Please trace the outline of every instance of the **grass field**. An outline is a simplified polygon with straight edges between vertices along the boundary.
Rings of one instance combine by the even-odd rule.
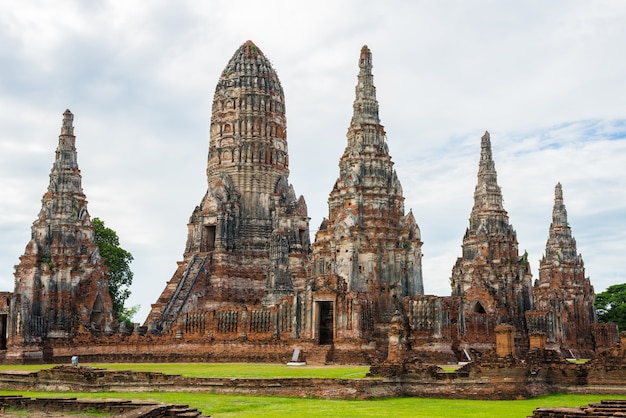
[[[391,416],[395,418],[410,417],[495,417],[500,418],[529,416],[535,408],[561,406],[577,407],[604,399],[617,398],[609,395],[568,395],[556,394],[527,400],[503,401],[460,400],[413,398],[392,398],[369,400],[335,400],[288,397],[222,395],[199,393],[149,392],[110,392],[88,393],[0,391],[0,395],[15,394],[31,397],[66,397],[89,398],[148,399],[169,403],[185,403],[213,417],[282,417],[286,416],[309,417],[380,417]],[[153,364],[83,364],[88,366],[119,370],[151,371],[195,377],[227,377],[270,378],[274,377],[363,378],[369,368],[365,366],[318,366],[290,367],[282,365],[260,364]],[[34,371],[55,366],[51,365],[1,365],[0,371],[13,370]]]
[[[301,417],[342,417],[353,418],[391,416],[395,418],[410,417],[475,417],[486,418],[525,417],[531,415],[533,410],[538,407],[563,406],[580,406],[611,397],[599,395],[552,395],[528,400],[502,401],[459,400],[412,398],[394,398],[370,400],[335,400],[281,397],[224,395],[189,393],[154,392],[140,393],[101,392],[97,393],[40,392],[0,391],[0,395],[10,395],[19,394],[30,397],[57,397],[104,398],[154,400],[169,403],[184,403],[196,408],[205,414],[220,418],[233,417],[282,417],[286,416]]]
[[[345,379],[364,378],[370,366],[296,366],[289,366],[278,364],[261,364],[223,363],[134,363],[91,363],[80,365],[85,366],[115,370],[149,371],[167,374],[179,374],[185,377],[248,378],[326,378]],[[29,371],[36,371],[56,366],[54,365],[0,365],[0,371],[10,370]]]

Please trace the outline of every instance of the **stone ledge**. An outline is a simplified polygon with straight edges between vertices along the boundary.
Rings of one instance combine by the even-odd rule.
[[[177,405],[139,401],[108,399],[87,399],[65,398],[30,398],[17,395],[13,396],[0,396],[0,406],[3,410],[7,405],[19,409],[41,411],[47,413],[78,413],[93,410],[101,411],[120,418],[144,418],[189,417],[200,418],[204,417],[200,412],[185,405]]]

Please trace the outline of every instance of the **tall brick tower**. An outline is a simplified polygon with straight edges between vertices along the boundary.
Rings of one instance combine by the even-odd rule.
[[[567,356],[571,355],[570,350],[575,351],[577,355],[585,351],[592,351],[594,347],[591,327],[597,322],[594,303],[595,299],[595,294],[589,278],[585,277],[585,270],[582,256],[577,252],[576,241],[573,236],[568,222],[561,184],[555,186],[555,197],[551,223],[545,253],[540,263],[539,270],[539,279],[533,288],[536,310],[548,312],[547,341],[549,347],[565,350]]]
[[[9,351],[6,357],[39,356],[37,349],[30,355],[27,346],[41,344],[45,338],[70,338],[82,332],[108,332],[115,325],[107,282],[106,269],[94,239],[94,230],[87,208],[87,201],[81,185],[81,174],[78,166],[72,113],[67,109],[63,115],[63,122],[47,192],[43,195],[41,211],[31,227],[32,235],[15,273],[15,286],[11,320],[9,326]]]
[[[358,81],[355,90],[353,114],[347,134],[347,145],[339,163],[339,175],[328,199],[329,212],[328,219],[323,220],[312,248],[312,276],[318,289],[335,289],[337,293],[347,292],[347,299],[365,297],[374,303],[373,320],[378,323],[390,321],[396,309],[401,309],[401,301],[404,296],[423,294],[420,230],[411,211],[405,215],[403,191],[390,156],[384,129],[380,122],[378,105],[372,72],[372,54],[367,46],[363,46],[360,53]],[[334,312],[336,336],[356,336],[351,334],[357,327],[351,326],[351,313]],[[331,317],[330,306],[326,309],[321,304],[320,315]],[[344,303],[338,299],[331,302],[340,309]],[[360,302],[361,310],[366,302]],[[361,318],[368,316],[362,313]]]
[[[459,328],[462,341],[469,346],[492,346],[495,342],[495,326],[499,324],[509,324],[514,326],[516,331],[516,346],[527,346],[524,313],[533,307],[531,276],[527,255],[519,255],[516,234],[503,207],[501,190],[497,183],[497,175],[491,149],[490,135],[487,131],[481,139],[481,150],[477,183],[474,194],[474,204],[470,215],[469,226],[463,239],[462,256],[458,258],[452,272],[451,280],[452,294],[461,298]]]
[[[208,309],[226,305],[273,305],[282,297],[304,288],[310,243],[306,202],[302,196],[297,198],[288,180],[289,163],[286,133],[285,100],[280,81],[269,61],[253,42],[247,41],[236,51],[219,78],[213,100],[207,173],[208,189],[202,201],[190,217],[184,259],[149,315],[147,322],[163,330],[170,327],[181,312],[198,309]]]

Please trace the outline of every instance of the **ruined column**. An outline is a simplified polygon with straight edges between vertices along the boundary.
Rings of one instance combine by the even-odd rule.
[[[515,343],[514,339],[515,327],[511,325],[507,324],[500,324],[495,327],[496,337],[496,353],[498,357],[506,357],[514,355],[515,351]]]

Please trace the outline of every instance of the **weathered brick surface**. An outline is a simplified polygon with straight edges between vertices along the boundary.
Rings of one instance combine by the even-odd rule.
[[[247,41],[235,53],[220,76],[213,100],[207,173],[208,189],[201,203],[194,209],[189,221],[187,242],[182,262],[149,314],[144,325],[159,332],[171,329],[183,313],[193,310],[209,310],[227,306],[273,306],[282,298],[304,289],[310,242],[306,202],[302,196],[298,198],[288,180],[289,171],[284,94],[278,76],[267,58],[253,42]]]
[[[540,263],[539,270],[539,277],[534,286],[535,306],[537,310],[545,312],[545,321],[534,324],[533,331],[546,332],[546,347],[563,351],[569,356],[588,358],[596,348],[592,328],[596,321],[594,301],[595,295],[589,279],[585,274],[584,264],[581,255],[577,253],[576,242],[572,235],[563,198],[562,187],[560,183],[555,186],[555,199],[545,254]]]
[[[421,236],[419,228],[411,211],[405,214],[402,188],[391,159],[384,129],[380,122],[372,69],[372,54],[365,45],[361,50],[352,119],[347,134],[347,144],[339,163],[339,176],[328,198],[329,214],[322,222],[312,248],[311,275],[314,280],[313,303],[327,302],[332,304],[333,340],[375,338],[375,327],[388,325],[395,311],[400,308],[403,297],[423,294],[421,259]]]
[[[87,208],[87,201],[81,186],[81,175],[78,166],[72,113],[68,109],[63,115],[63,123],[48,188],[42,199],[42,208],[32,226],[31,239],[16,268],[15,277],[15,287],[8,324],[8,346],[7,359],[19,360],[30,354],[35,357],[43,357],[45,353],[45,340],[52,338],[71,338],[81,334],[112,332],[116,325],[107,284],[107,271],[94,239],[94,230]]]
[[[495,328],[498,324],[505,323],[512,325],[515,329],[515,337],[517,348],[523,350],[528,346],[524,312],[532,308],[532,294],[531,275],[526,254],[519,254],[516,232],[510,224],[508,215],[503,206],[503,198],[497,182],[497,176],[492,155],[490,134],[486,132],[481,141],[481,150],[477,183],[474,194],[474,203],[470,216],[469,226],[463,238],[462,253],[453,268],[451,280],[452,296],[462,298],[459,311],[459,337],[461,346],[465,348],[473,347],[482,349],[486,346],[494,346],[496,337]]]

